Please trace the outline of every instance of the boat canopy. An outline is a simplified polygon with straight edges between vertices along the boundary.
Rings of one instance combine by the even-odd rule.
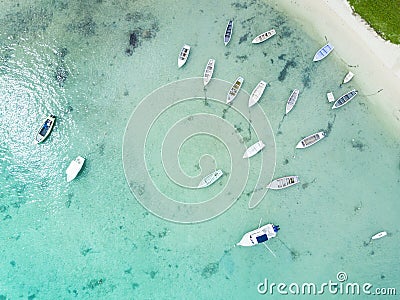
[[[268,240],[268,238],[266,234],[262,234],[264,235],[258,236],[256,238],[258,243],[262,243]]]

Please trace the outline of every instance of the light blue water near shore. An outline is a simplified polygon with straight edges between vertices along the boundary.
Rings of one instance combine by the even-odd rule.
[[[376,287],[400,287],[398,250],[399,242],[398,222],[400,183],[399,136],[385,131],[369,105],[369,96],[381,87],[361,92],[352,102],[338,110],[332,111],[324,95],[331,90],[338,96],[357,86],[357,76],[346,86],[338,87],[348,68],[335,51],[324,61],[313,63],[312,56],[326,41],[306,35],[304,26],[291,21],[275,2],[268,4],[262,1],[234,2],[225,1],[196,3],[177,1],[162,3],[155,1],[43,1],[25,3],[5,2],[1,3],[0,22],[2,30],[0,37],[0,258],[0,299],[253,299],[279,296],[259,295],[257,285],[266,278],[271,282],[314,282],[318,284],[335,279],[339,270],[347,273],[349,282],[370,282]],[[241,74],[245,79],[244,89],[249,92],[262,79],[269,83],[260,103],[274,129],[277,155],[275,177],[293,174],[300,175],[301,184],[283,191],[270,191],[256,209],[249,210],[246,192],[227,212],[214,219],[196,225],[182,225],[163,220],[150,213],[133,198],[124,175],[122,153],[124,130],[133,111],[144,97],[159,87],[179,79],[201,76],[210,56],[216,59],[215,77],[232,82]],[[273,222],[280,225],[279,239],[269,240],[268,245],[277,254],[275,259],[262,245],[248,249],[233,247],[244,233],[257,227],[261,216],[264,223]],[[31,144],[38,127],[48,113],[57,115],[56,127],[46,142],[38,146]],[[65,168],[78,154],[88,159],[78,178],[67,185],[65,179]],[[328,137],[308,150],[294,150],[296,143],[303,137],[319,130],[326,130]],[[293,111],[283,119],[285,102],[294,88],[300,89],[300,97]],[[177,69],[177,56],[183,43],[191,44],[192,49],[188,62],[182,69]],[[271,28],[277,29],[277,36],[259,46],[250,43],[254,36]],[[233,38],[226,48],[221,37],[230,18],[235,20]],[[190,175],[196,175],[195,162],[190,164],[190,152],[179,159]],[[384,229],[390,235],[368,245],[369,237]],[[129,47],[129,35],[133,31],[138,38],[137,48]],[[149,138],[157,141],[157,126]],[[220,145],[216,149],[223,153],[227,150]],[[175,190],[167,190],[170,197]],[[323,298],[331,298],[327,291]]]

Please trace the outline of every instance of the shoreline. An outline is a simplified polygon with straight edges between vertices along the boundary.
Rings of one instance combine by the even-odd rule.
[[[396,136],[400,128],[400,46],[396,45],[384,40],[358,15],[354,13],[346,0],[326,0],[322,1],[308,0],[301,0],[297,2],[293,0],[280,0],[276,5],[281,7],[291,18],[312,29],[312,35],[323,44],[326,36],[331,43],[335,46],[335,50],[339,57],[350,66],[358,66],[354,68],[348,68],[356,74],[353,80],[361,87],[361,94],[366,95],[366,101],[372,109],[371,113],[376,114],[385,126]]]

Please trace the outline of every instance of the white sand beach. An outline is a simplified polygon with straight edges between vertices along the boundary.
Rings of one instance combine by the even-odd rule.
[[[368,104],[384,123],[395,135],[399,135],[400,125],[400,46],[384,41],[367,23],[354,13],[346,0],[326,0],[322,1],[308,0],[280,0],[279,4],[295,19],[301,23],[314,29],[312,33],[316,40],[321,40],[322,45],[326,38],[334,45],[336,54],[340,57],[350,66],[356,66],[349,69],[357,75],[353,78],[361,88],[360,95],[372,95],[367,97]],[[378,94],[374,93],[382,89]]]

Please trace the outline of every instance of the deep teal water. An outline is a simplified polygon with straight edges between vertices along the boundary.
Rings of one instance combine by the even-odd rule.
[[[220,1],[216,3],[201,1],[197,3],[177,1],[43,1],[18,2],[6,1],[1,3],[0,68],[0,233],[1,240],[0,299],[251,299],[273,297],[257,293],[257,285],[266,278],[272,282],[314,282],[318,284],[336,279],[338,271],[345,271],[350,282],[369,282],[378,287],[399,287],[398,222],[400,183],[399,136],[386,131],[370,106],[368,95],[377,91],[361,91],[357,97],[341,109],[333,111],[324,94],[331,90],[338,96],[357,86],[357,76],[346,86],[338,86],[349,68],[335,52],[319,64],[312,63],[313,54],[326,42],[322,38],[308,35],[309,28],[290,20],[290,14],[281,11],[277,2],[254,1],[240,2]],[[248,208],[250,190],[246,189],[239,199],[224,213],[209,221],[192,225],[182,225],[159,218],[145,209],[132,195],[123,168],[122,148],[125,129],[133,111],[146,96],[159,87],[182,79],[201,76],[210,56],[216,59],[215,77],[232,83],[241,74],[245,79],[243,89],[250,93],[260,79],[270,83],[259,103],[275,132],[276,162],[274,177],[295,174],[300,176],[301,184],[283,191],[270,191],[255,209]],[[225,146],[204,134],[184,143],[179,161],[189,176],[199,175],[198,160],[203,146],[212,147],[218,164],[229,170]],[[280,238],[269,241],[268,246],[277,254],[275,259],[262,245],[248,249],[233,247],[244,233],[257,227],[260,219],[281,225]],[[178,121],[167,111],[150,131],[145,153],[156,160],[161,134]],[[148,161],[155,184],[170,197],[182,198],[182,191],[165,182],[159,161]],[[56,127],[46,142],[38,146],[31,144],[42,119],[50,113],[57,115]],[[65,178],[65,168],[78,155],[85,156],[86,163],[78,178],[67,185]],[[302,137],[321,130],[327,131],[327,138],[307,150],[294,150],[296,144]],[[181,70],[176,67],[178,53],[184,42],[193,46],[188,62]],[[294,88],[300,89],[300,97],[293,111],[283,119],[286,100]],[[250,43],[254,36],[271,28],[277,29],[277,36],[259,46]],[[225,47],[221,37],[230,18],[235,20],[232,41]],[[189,100],[178,112],[191,116],[198,103]],[[226,119],[245,131],[244,121],[229,111]],[[205,192],[206,198],[219,192],[230,177],[224,177],[220,184]],[[390,236],[369,244],[369,237],[385,229]],[[224,109],[211,100],[209,106],[221,117]],[[139,41],[133,46],[128,45],[133,32]],[[230,149],[230,155],[242,154],[242,149]],[[246,145],[256,141],[253,135]],[[325,293],[324,298],[336,297]]]

